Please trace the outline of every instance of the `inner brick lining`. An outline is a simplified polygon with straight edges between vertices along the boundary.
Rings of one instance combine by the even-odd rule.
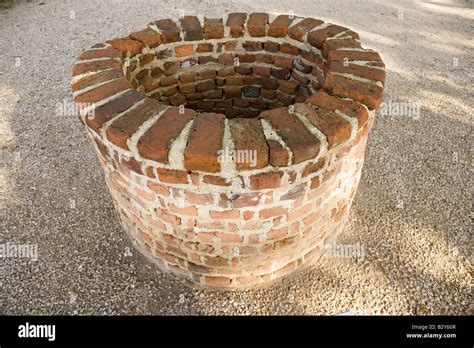
[[[322,86],[322,59],[319,53],[310,47],[301,50],[301,43],[292,43],[267,37],[256,40],[247,38],[201,41],[189,43],[180,42],[162,46],[152,52],[142,53],[128,60],[127,77],[136,89],[165,104],[176,106],[180,105],[201,112],[212,112],[224,114],[227,118],[242,117],[257,117],[262,111],[291,105],[299,102],[303,102]]]

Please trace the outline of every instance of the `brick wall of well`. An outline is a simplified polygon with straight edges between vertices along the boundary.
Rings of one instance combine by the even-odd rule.
[[[384,65],[377,52],[362,48],[357,34],[349,29],[310,18],[279,16],[271,20],[265,13],[233,13],[224,18],[212,19],[186,16],[177,21],[166,19],[153,22],[144,30],[94,46],[81,54],[73,70],[72,88],[75,102],[104,169],[106,182],[123,225],[137,247],[162,269],[182,276],[197,284],[221,287],[246,287],[276,279],[318,259],[327,244],[337,236],[345,222],[359,182],[367,139],[373,120],[372,112],[381,102],[385,77]],[[222,153],[241,154],[238,158],[224,158]]]

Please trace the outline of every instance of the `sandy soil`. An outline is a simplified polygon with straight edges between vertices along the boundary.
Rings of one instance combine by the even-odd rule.
[[[349,311],[359,314],[472,314],[471,267],[473,238],[471,229],[473,102],[473,2],[457,1],[344,1],[340,0],[274,1],[241,0],[237,1],[91,1],[17,1],[12,9],[0,12],[0,243],[38,245],[38,261],[10,257],[0,259],[0,314],[334,314]],[[326,257],[308,271],[277,283],[269,288],[240,292],[215,292],[189,289],[171,276],[157,273],[131,246],[116,219],[99,165],[78,119],[59,111],[59,105],[71,105],[70,72],[75,58],[84,47],[143,28],[152,19],[176,17],[183,11],[187,14],[204,14],[211,17],[234,10],[265,11],[275,14],[293,11],[296,15],[311,16],[349,27],[360,33],[363,45],[380,51],[388,67],[385,102],[413,102],[421,106],[420,117],[379,116],[370,137],[361,184],[341,244],[358,244],[364,248],[364,257]]]

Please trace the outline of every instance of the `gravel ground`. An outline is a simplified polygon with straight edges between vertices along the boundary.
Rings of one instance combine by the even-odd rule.
[[[0,243],[38,244],[38,261],[10,257],[0,259],[0,314],[334,314],[349,311],[359,314],[472,314],[471,269],[472,249],[471,213],[473,108],[473,3],[465,1],[343,1],[339,0],[275,1],[240,0],[236,1],[94,1],[90,0],[72,1],[17,1],[12,9],[0,11]],[[152,19],[176,17],[183,11],[187,14],[204,14],[211,17],[234,10],[265,11],[275,14],[293,10],[296,15],[311,16],[347,26],[360,33],[363,45],[381,52],[387,66],[386,102],[413,102],[421,106],[420,117],[378,116],[369,140],[362,181],[351,213],[351,220],[338,244],[358,244],[364,249],[364,257],[325,257],[311,269],[262,289],[234,292],[192,290],[171,276],[158,273],[131,246],[117,220],[97,159],[77,118],[58,111],[58,105],[71,105],[70,72],[75,58],[84,47],[143,28]]]

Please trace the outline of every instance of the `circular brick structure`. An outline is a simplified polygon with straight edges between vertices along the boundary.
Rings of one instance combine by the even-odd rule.
[[[373,121],[372,110],[378,107],[382,98],[385,75],[384,65],[378,53],[361,47],[358,34],[346,28],[315,19],[281,15],[271,20],[266,13],[231,13],[226,18],[212,19],[186,16],[177,21],[163,19],[151,23],[144,30],[94,46],[81,54],[73,69],[72,89],[76,106],[97,151],[120,220],[136,246],[162,269],[183,276],[197,284],[220,287],[245,287],[273,280],[315,261],[343,227],[359,182],[367,137]]]

